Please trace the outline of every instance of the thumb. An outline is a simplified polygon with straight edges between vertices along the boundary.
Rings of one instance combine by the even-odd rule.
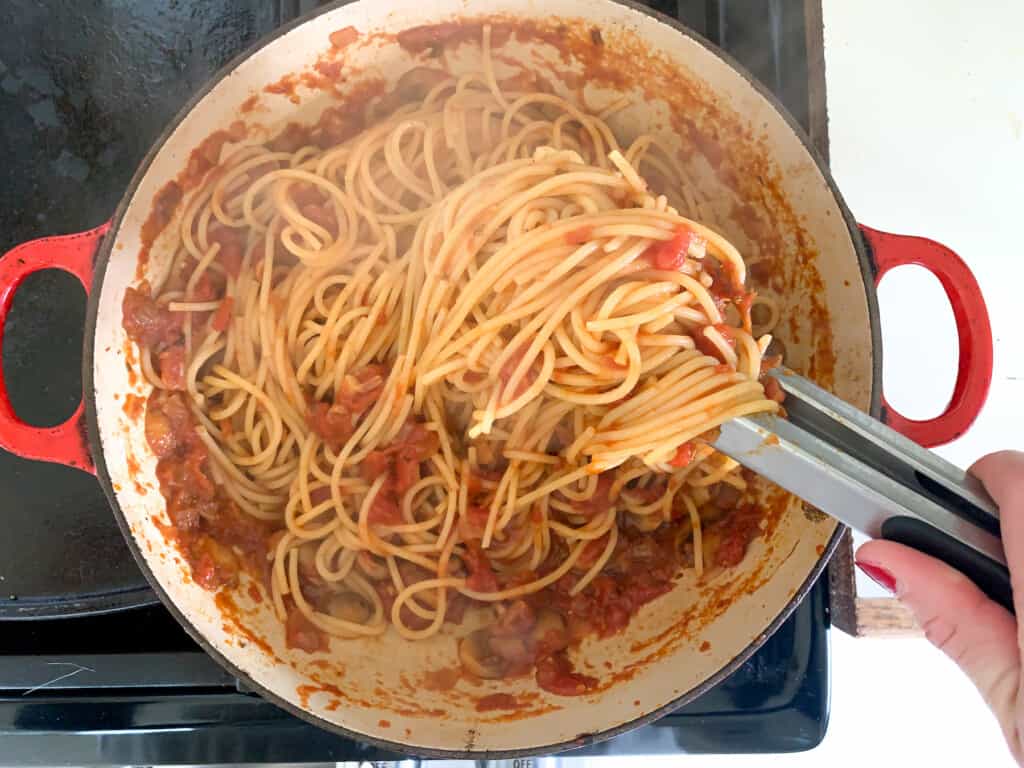
[[[868,576],[892,592],[911,610],[930,642],[951,658],[972,681],[995,714],[1008,737],[1015,733],[1014,708],[1020,680],[1020,653],[1018,649],[1016,621],[1010,613],[992,601],[972,582],[956,570],[929,556],[897,543],[879,540],[866,543],[857,552],[856,563]]]

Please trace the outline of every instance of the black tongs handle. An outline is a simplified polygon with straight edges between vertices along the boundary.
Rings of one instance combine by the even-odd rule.
[[[791,371],[778,368],[771,372],[785,393],[786,418],[763,414],[735,419],[723,425],[716,448],[808,502],[870,536],[900,542],[942,560],[967,575],[996,602],[1013,612],[1009,572],[1001,540],[998,509],[977,479]]]
[[[881,528],[881,538],[904,544],[933,557],[955,568],[976,584],[987,596],[1015,615],[1010,573],[1006,566],[987,557],[936,528],[916,518],[900,516],[893,516],[884,521]]]

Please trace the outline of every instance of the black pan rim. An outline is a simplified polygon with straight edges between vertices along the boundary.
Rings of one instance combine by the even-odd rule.
[[[154,160],[173,132],[201,101],[215,87],[252,55],[298,27],[352,2],[337,0],[281,27],[231,60],[204,84],[179,111],[151,147],[134,174],[112,218],[112,227],[96,254],[92,287],[87,304],[83,356],[83,384],[89,442],[98,478],[134,559],[159,599],[199,646],[226,670],[270,702],[301,719],[330,732],[390,751],[431,758],[462,759],[504,759],[553,754],[603,741],[652,722],[690,702],[725,679],[749,659],[788,618],[818,580],[838,546],[846,527],[838,524],[820,558],[787,603],[763,631],[738,654],[701,683],[661,707],[597,733],[583,733],[572,739],[524,749],[488,751],[419,747],[346,729],[290,702],[256,681],[216,650],[200,631],[184,616],[151,571],[133,535],[113,489],[98,428],[93,362],[93,347],[100,294],[115,237],[130,202]],[[728,53],[672,18],[628,0],[610,0],[652,18],[697,43],[728,65],[773,107],[812,158],[845,222],[860,265],[868,311],[872,346],[871,415],[879,417],[881,396],[881,338],[874,281],[876,268],[864,244],[857,225],[825,163],[801,127],[776,97]]]

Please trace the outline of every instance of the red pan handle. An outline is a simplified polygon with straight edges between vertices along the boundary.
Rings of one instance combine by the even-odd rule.
[[[2,356],[3,333],[14,296],[23,280],[29,275],[40,270],[54,268],[61,269],[78,277],[88,295],[91,285],[94,257],[101,240],[110,227],[109,222],[88,231],[63,236],[45,237],[18,245],[0,258],[0,360]],[[87,442],[84,420],[84,402],[80,402],[72,416],[65,422],[54,427],[37,427],[26,423],[17,416],[10,402],[4,377],[0,369],[0,448],[22,457],[67,465],[94,474],[95,470]]]
[[[991,382],[993,362],[993,343],[988,311],[978,283],[962,259],[946,246],[926,238],[886,233],[860,224],[860,230],[870,250],[876,269],[875,281],[877,285],[888,271],[894,267],[911,264],[922,266],[938,278],[952,307],[959,340],[959,358],[957,378],[952,396],[944,411],[936,418],[920,421],[908,419],[900,414],[883,398],[883,421],[894,429],[925,447],[932,447],[950,442],[963,434],[976,419],[986,400]]]

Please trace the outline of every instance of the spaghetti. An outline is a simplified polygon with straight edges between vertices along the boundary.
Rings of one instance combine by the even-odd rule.
[[[669,589],[680,568],[736,564],[758,529],[758,511],[743,501],[749,479],[708,444],[717,426],[736,416],[779,409],[760,381],[776,311],[770,303],[755,337],[743,260],[729,241],[678,211],[699,213],[708,207],[675,157],[647,135],[622,148],[604,119],[618,104],[595,116],[521,78],[498,83],[484,30],[482,72],[456,77],[441,70],[416,68],[401,79],[395,93],[360,111],[329,110],[314,127],[292,125],[267,144],[237,146],[184,205],[177,254],[164,284],[128,290],[124,302],[125,331],[140,345],[143,371],[153,388],[145,423],[170,516],[197,581],[210,589],[233,582],[244,563],[264,579],[290,644],[310,651],[326,649],[326,637],[357,638],[394,630],[412,641],[434,635],[472,608],[484,625],[459,643],[464,668],[481,677],[504,677],[534,668],[541,686],[561,695],[584,692],[593,681],[572,671],[564,649],[589,631],[604,635],[621,629],[640,606]]]

